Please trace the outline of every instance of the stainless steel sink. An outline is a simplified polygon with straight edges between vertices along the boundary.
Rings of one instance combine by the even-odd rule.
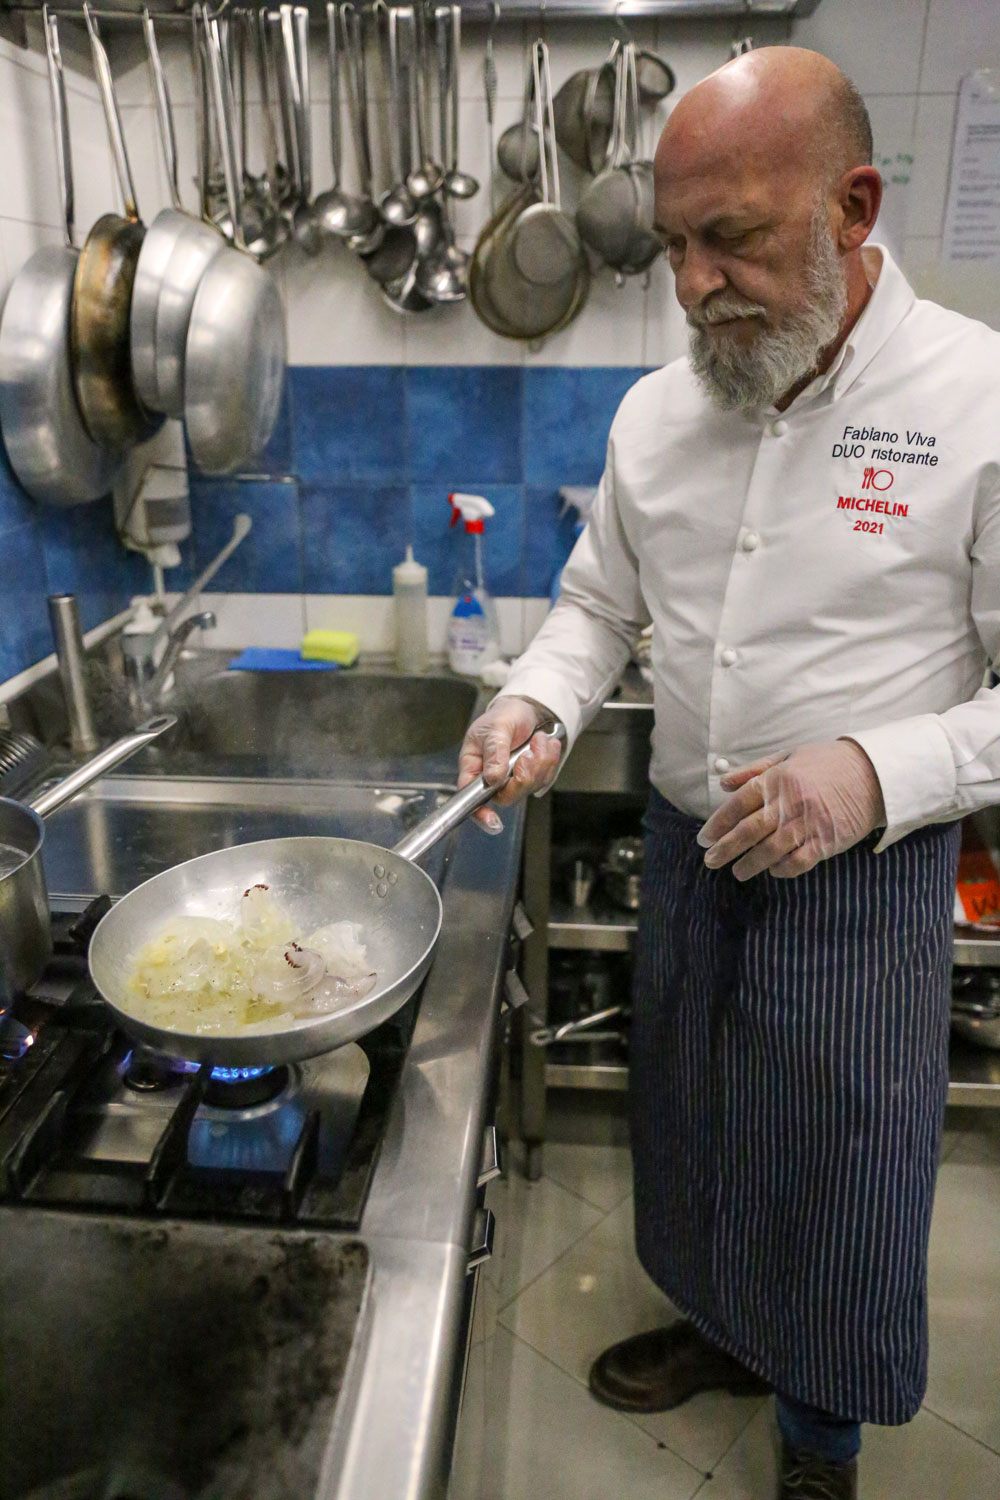
[[[96,894],[106,893],[117,899],[143,881],[183,861],[216,849],[274,837],[313,835],[358,838],[389,848],[439,805],[445,793],[434,788],[353,786],[309,780],[201,779],[165,776],[105,778],[49,817],[46,826],[43,856],[51,902],[59,910],[80,910]],[[440,885],[447,846],[437,846],[422,859],[423,867]]]
[[[275,1229],[268,1233],[233,1226],[105,1219],[87,1214],[0,1209],[4,1253],[0,1279],[0,1338],[3,1350],[0,1420],[4,1434],[0,1500],[31,1496],[132,1496],[153,1500],[237,1500],[250,1494],[269,1500],[312,1497],[317,1491],[351,1347],[364,1322],[370,1271],[366,1247],[343,1236]]]
[[[443,675],[411,677],[361,668],[347,672],[270,672],[216,671],[181,680],[175,699],[165,705],[178,714],[179,726],[133,766],[139,770],[156,764],[186,769],[192,760],[223,762],[228,768],[281,769],[292,775],[319,775],[345,780],[453,780],[456,754],[479,697],[476,684]]]

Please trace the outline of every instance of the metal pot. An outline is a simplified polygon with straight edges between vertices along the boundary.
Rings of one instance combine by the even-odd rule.
[[[640,903],[644,853],[644,845],[641,837],[618,839],[609,844],[602,867],[603,880],[606,892],[614,905],[629,911],[638,910]]]
[[[957,971],[953,977],[951,1018],[953,1032],[968,1042],[993,1050],[1000,1050],[1000,972],[993,970],[977,970]]]
[[[160,715],[113,743],[27,805],[9,798],[0,798],[0,1008],[4,1007],[38,978],[52,954],[48,895],[41,856],[44,839],[43,819],[176,723],[173,715]]]

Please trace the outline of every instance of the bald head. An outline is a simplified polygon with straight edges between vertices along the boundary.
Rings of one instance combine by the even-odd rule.
[[[868,297],[868,282],[861,251],[878,215],[882,182],[871,162],[871,130],[863,99],[835,64],[819,54],[800,48],[776,47],[749,52],[710,75],[680,100],[664,128],[655,157],[655,226],[663,240],[675,278],[677,296],[692,325],[692,360],[713,381],[722,399],[735,406],[775,399],[828,360]]]
[[[798,167],[822,183],[840,177],[847,169],[871,163],[873,146],[870,119],[862,97],[844,73],[825,56],[803,48],[772,47],[750,51],[711,74],[680,100],[666,124],[657,153],[657,163],[676,154],[683,158],[708,153],[782,164],[786,172]]]

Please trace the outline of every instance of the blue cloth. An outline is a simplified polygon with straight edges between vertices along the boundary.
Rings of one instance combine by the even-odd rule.
[[[923,828],[875,856],[873,837],[794,880],[763,876],[741,885],[728,869],[709,871],[694,837],[700,824],[654,794],[646,817],[646,861],[636,954],[630,1052],[631,1115],[638,1255],[650,1276],[701,1332],[792,1399],[855,1421],[897,1424],[913,1418],[926,1387],[926,1251],[947,1084],[953,898],[960,831],[958,824]]]
[[[340,669],[340,663],[303,659],[296,649],[251,647],[245,649],[228,664],[230,670],[265,671],[327,671]]]
[[[846,1464],[856,1457],[861,1447],[861,1423],[837,1417],[813,1407],[779,1395],[776,1399],[778,1425],[787,1442],[796,1452],[814,1455],[836,1464]]]

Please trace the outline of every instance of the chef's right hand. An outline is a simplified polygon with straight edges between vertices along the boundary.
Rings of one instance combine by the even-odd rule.
[[[460,790],[482,773],[488,785],[498,785],[508,775],[511,750],[531,739],[530,749],[519,760],[509,781],[495,796],[490,804],[479,809],[473,816],[488,833],[501,833],[503,824],[493,807],[512,805],[532,793],[545,790],[555,778],[563,748],[561,743],[546,733],[533,733],[540,725],[554,718],[547,709],[532,700],[514,696],[499,696],[469,728],[460,751],[458,785]]]

